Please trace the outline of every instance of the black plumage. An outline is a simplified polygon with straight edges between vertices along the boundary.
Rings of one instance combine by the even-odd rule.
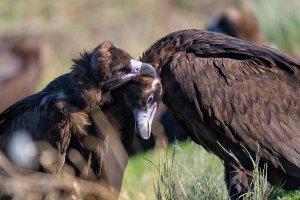
[[[55,166],[57,167],[56,172],[60,174],[66,161],[69,165],[73,165],[71,161],[67,156],[68,152],[72,149],[77,150],[85,160],[88,166],[84,167],[75,166],[74,168],[76,175],[87,179],[99,181],[101,174],[101,165],[105,157],[103,157],[103,147],[100,147],[102,139],[96,131],[94,122],[90,118],[90,113],[96,108],[100,107],[114,126],[119,132],[119,136],[126,150],[130,149],[135,127],[135,118],[138,124],[139,118],[134,115],[142,110],[144,112],[151,112],[150,118],[144,119],[143,124],[147,125],[146,130],[140,130],[141,134],[151,131],[151,118],[154,114],[161,95],[160,81],[155,78],[155,70],[150,66],[134,60],[129,54],[113,46],[111,42],[107,41],[102,43],[91,53],[86,52],[82,54],[80,58],[74,60],[74,65],[72,71],[59,77],[54,80],[43,90],[31,96],[27,97],[12,105],[0,114],[0,149],[13,161],[8,151],[14,134],[28,134],[31,141],[36,142],[42,141],[50,143],[58,152],[58,160]],[[91,141],[91,137],[94,142],[90,146],[86,146],[86,141]],[[20,146],[15,146],[12,148],[23,149],[22,141]],[[141,126],[137,128],[145,128]],[[47,170],[44,168],[39,170]]]

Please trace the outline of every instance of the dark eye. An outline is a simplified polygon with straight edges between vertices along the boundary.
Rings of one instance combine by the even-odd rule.
[[[147,103],[152,103],[154,99],[154,95],[152,94],[147,98],[146,103],[149,104]]]
[[[119,66],[115,67],[112,71],[113,76],[114,75],[118,75],[123,74],[127,72],[127,70],[126,66]]]

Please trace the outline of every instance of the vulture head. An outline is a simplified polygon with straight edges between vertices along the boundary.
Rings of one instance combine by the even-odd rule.
[[[160,101],[161,101],[162,91],[162,87],[159,79],[148,76],[142,75],[144,76],[138,76],[126,84],[110,91],[113,101],[115,105],[124,105],[128,111],[122,110],[126,112],[132,112],[136,123],[136,128],[137,132],[141,138],[145,139],[149,139],[151,132],[151,128],[152,122]],[[111,86],[113,89],[114,87],[112,84]]]
[[[93,78],[100,81],[103,94],[100,104],[102,105],[108,104],[112,102],[130,109],[134,116],[136,123],[137,131],[144,140],[150,138],[152,120],[156,111],[162,95],[162,88],[159,79],[157,79],[157,75],[155,69],[150,65],[134,59],[126,52],[116,47],[109,41],[105,41],[99,45],[93,50],[90,65],[92,72]]]
[[[112,84],[116,88],[126,83],[138,75],[142,75],[149,76],[155,78],[156,76],[156,72],[154,68],[150,65],[139,61],[134,59],[126,52],[114,46],[112,42],[108,41],[104,41],[94,49],[91,56],[90,65],[91,73],[94,79],[100,82],[102,86],[105,82],[107,87]],[[112,90],[114,88],[108,87]]]

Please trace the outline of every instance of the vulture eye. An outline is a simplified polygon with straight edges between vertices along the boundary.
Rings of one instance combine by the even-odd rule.
[[[154,95],[152,94],[147,98],[146,102],[147,104],[152,103],[154,99]]]
[[[117,66],[119,67],[115,67],[112,71],[112,75],[118,75],[126,73],[128,71],[126,67],[127,66]]]

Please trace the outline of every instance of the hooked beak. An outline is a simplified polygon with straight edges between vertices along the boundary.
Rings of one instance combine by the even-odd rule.
[[[131,59],[131,63],[130,67],[131,69],[129,73],[120,77],[121,76],[115,76],[111,78],[107,81],[102,84],[102,89],[105,90],[110,90],[110,91],[120,87],[121,86],[125,84],[134,78],[139,75],[142,75],[150,77],[156,78],[157,76],[155,69],[149,64],[141,62],[137,60]]]
[[[131,59],[130,63],[131,65],[131,71],[130,73],[123,76],[122,79],[129,79],[133,78],[138,75],[142,75],[149,76],[154,78],[158,77],[157,76],[155,69],[149,64],[141,62],[137,60]]]
[[[137,131],[140,136],[144,139],[149,139],[151,134],[151,128],[153,119],[157,109],[157,103],[154,103],[152,106],[145,111],[138,109],[134,109],[133,112],[136,123]]]
[[[130,62],[130,67],[131,69],[129,73],[120,77],[121,76],[116,76],[111,78],[107,81],[103,83],[102,88],[102,89],[107,90],[113,90],[125,84],[134,78],[139,75],[149,76],[155,78],[157,77],[156,72],[153,66],[148,64],[137,60],[131,59]]]

